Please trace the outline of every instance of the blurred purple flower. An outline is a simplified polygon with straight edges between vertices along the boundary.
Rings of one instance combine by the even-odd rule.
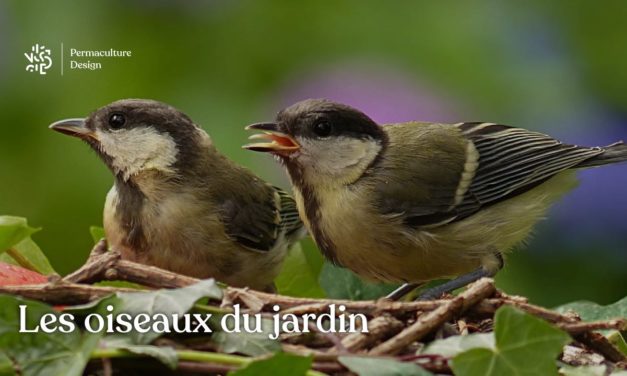
[[[574,237],[581,240],[588,237],[605,238],[610,242],[614,239],[624,238],[627,231],[627,222],[624,217],[627,212],[627,164],[617,164],[582,171],[578,173],[580,185],[555,207],[554,216],[559,222],[565,236]],[[596,124],[583,127],[572,127],[568,129],[568,133],[560,137],[564,142],[588,146],[604,146],[627,138],[627,120],[615,119],[598,114]]]
[[[277,108],[282,108],[301,100],[312,98],[326,98],[353,106],[363,111],[374,120],[380,123],[401,122],[415,120],[440,121],[438,122],[458,121],[458,106],[454,104],[453,100],[435,89],[418,81],[415,75],[391,66],[366,64],[361,62],[352,62],[323,68],[302,76],[290,82],[284,89],[280,90],[279,101]]]

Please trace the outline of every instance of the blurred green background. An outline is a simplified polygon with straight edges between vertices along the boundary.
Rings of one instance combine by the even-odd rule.
[[[272,119],[276,111],[292,102],[311,97],[326,97],[358,106],[379,122],[418,120],[447,121],[492,121],[543,131],[569,142],[584,144],[607,144],[627,137],[627,4],[623,1],[518,2],[324,1],[309,2],[209,1],[92,1],[86,2],[9,0],[0,3],[0,214],[26,216],[32,225],[45,228],[34,237],[59,272],[68,273],[84,262],[91,245],[89,225],[100,225],[103,199],[113,180],[109,172],[85,144],[47,130],[48,123],[65,117],[81,117],[109,102],[132,96],[166,101],[185,112],[212,135],[216,145],[230,157],[258,172],[262,177],[278,185],[288,186],[284,174],[271,158],[240,149],[248,136],[242,127],[251,122]],[[497,284],[509,293],[528,295],[533,302],[550,305],[586,298],[605,304],[627,295],[627,164],[581,173],[581,186],[555,208],[523,251],[510,256]],[[102,63],[102,70],[69,70],[68,48],[132,50],[132,58],[89,58]],[[36,42],[52,48],[53,66],[46,76],[27,72],[25,55]],[[61,42],[65,48],[65,68],[61,77]]]

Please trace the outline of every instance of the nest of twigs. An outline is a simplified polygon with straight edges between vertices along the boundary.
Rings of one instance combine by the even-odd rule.
[[[296,335],[282,335],[279,339],[285,352],[314,356],[312,369],[329,374],[345,374],[349,372],[338,360],[339,356],[350,355],[384,356],[415,363],[428,370],[440,374],[452,374],[449,358],[431,355],[420,355],[418,351],[425,343],[450,336],[492,331],[494,314],[500,306],[510,305],[551,323],[570,334],[574,341],[565,348],[559,359],[564,363],[576,366],[605,364],[609,369],[626,368],[627,358],[611,342],[597,331],[607,329],[625,330],[625,320],[615,320],[584,322],[574,313],[563,314],[528,303],[524,297],[509,296],[495,289],[493,280],[485,278],[470,285],[458,295],[449,295],[437,300],[425,301],[396,302],[383,299],[366,301],[304,298],[298,298],[240,288],[225,287],[222,302],[211,302],[217,307],[228,310],[238,303],[242,312],[276,314],[272,306],[279,305],[281,314],[292,313],[297,315],[326,313],[330,304],[344,305],[347,313],[361,313],[368,317],[369,333],[331,333],[313,332]],[[64,278],[51,278],[48,284],[42,285],[0,287],[0,293],[8,293],[57,305],[72,305],[86,303],[120,291],[136,291],[131,289],[91,285],[97,281],[113,280],[133,282],[149,288],[180,288],[200,281],[197,279],[121,259],[119,253],[107,250],[102,240],[94,248],[84,266]],[[176,371],[203,374],[223,374],[238,367],[220,364],[181,362]],[[173,339],[158,339],[155,344],[213,352],[218,350],[210,343],[187,342],[173,343]]]

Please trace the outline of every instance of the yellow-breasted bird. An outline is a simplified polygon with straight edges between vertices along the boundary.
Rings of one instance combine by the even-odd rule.
[[[215,148],[210,137],[187,116],[169,105],[152,100],[128,99],[114,102],[95,111],[87,119],[68,119],[52,123],[51,129],[83,140],[94,150],[114,174],[115,183],[107,195],[104,212],[104,227],[108,243],[114,249],[119,250],[124,258],[200,278],[212,277],[233,286],[247,286],[258,289],[270,289],[290,244],[305,234],[293,199],[283,191],[266,183],[244,168],[230,161]]]
[[[552,203],[574,186],[574,169],[627,161],[627,146],[620,142],[604,147],[583,147],[564,144],[544,134],[493,123],[470,123],[448,124],[417,122],[380,125],[358,110],[345,105],[325,100],[305,100],[280,111],[275,122],[253,124],[247,128],[264,132],[250,137],[268,141],[246,145],[247,150],[273,153],[287,167],[299,211],[310,233],[326,257],[368,279],[415,284],[446,277],[459,277],[422,295],[428,298],[464,285],[483,276],[493,276],[503,265],[502,254],[524,240]],[[398,297],[414,286],[406,286],[390,296]]]

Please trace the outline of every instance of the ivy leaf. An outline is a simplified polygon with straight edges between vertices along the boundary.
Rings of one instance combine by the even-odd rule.
[[[444,357],[451,358],[465,351],[475,348],[480,348],[495,349],[495,342],[494,333],[474,333],[463,336],[452,336],[444,339],[436,340],[428,344],[421,352],[421,354],[436,354]]]
[[[21,217],[7,216],[0,216],[0,253],[7,250],[41,229],[29,227],[26,219]]]
[[[126,313],[135,318],[139,313],[145,313],[152,317],[158,312],[170,317],[174,314],[182,315],[191,309],[195,302],[204,297],[209,297],[218,300],[222,298],[222,291],[213,279],[207,279],[186,287],[175,289],[163,289],[154,291],[142,292],[117,293],[116,296],[120,301],[115,308],[116,313]],[[162,334],[149,330],[148,332],[142,333],[135,331],[125,334],[117,333],[104,338],[113,347],[129,344],[138,345],[144,345],[149,343],[160,336]]]
[[[324,263],[320,276],[320,284],[329,298],[338,299],[363,300],[377,299],[382,297],[394,290],[396,286],[366,282],[362,280],[350,270],[333,265],[328,262]]]
[[[404,362],[391,359],[372,357],[346,356],[342,356],[337,359],[351,371],[360,376],[426,376],[433,374],[414,363]]]
[[[160,361],[171,369],[175,369],[178,362],[178,357],[176,351],[170,347],[166,347],[138,344],[134,344],[131,337],[127,337],[122,334],[118,335],[110,335],[105,337],[101,342],[101,346],[110,348],[121,349],[137,354],[150,356]],[[123,305],[123,301],[117,295],[112,295],[97,301],[75,306],[69,307],[64,312],[70,312],[76,317],[83,319],[89,314],[96,313],[103,317],[114,312],[117,313]],[[116,308],[111,312],[105,310],[108,305]]]
[[[559,369],[559,374],[565,376],[604,376],[607,374],[605,365],[598,365],[580,366],[576,366],[564,365]],[[619,376],[615,372],[610,375],[614,375]]]
[[[581,317],[583,321],[587,321],[608,320],[618,318],[627,318],[627,297],[616,302],[605,306],[589,301],[579,301],[566,304],[555,308],[556,311],[563,313],[570,311],[574,311]],[[615,330],[605,331],[602,332],[622,353],[627,354],[627,344],[625,340],[626,331],[620,332]]]
[[[50,275],[55,273],[55,271],[44,254],[34,241],[29,237],[27,237],[10,249],[16,252],[9,251],[0,255],[0,261],[6,263],[20,266],[44,275]]]
[[[103,228],[98,226],[90,226],[89,231],[95,244],[99,242],[102,238],[105,238],[105,233]]]
[[[303,357],[280,352],[269,358],[256,361],[250,363],[246,366],[236,371],[229,372],[228,376],[253,376],[262,375],[285,376],[298,376],[305,375],[311,366],[312,362],[312,357]]]
[[[35,243],[30,237],[30,235],[40,230],[27,225],[26,218],[7,216],[0,216],[0,262],[16,265],[46,275],[55,273],[48,260]]]
[[[178,362],[178,357],[176,351],[172,347],[162,346],[140,345],[133,345],[127,344],[119,347],[132,353],[149,356],[154,358],[160,361],[165,365],[171,369],[176,369]]]
[[[227,353],[239,353],[251,356],[259,356],[277,352],[281,350],[281,346],[278,341],[270,339],[268,335],[272,333],[272,320],[262,318],[260,326],[262,332],[248,332],[243,330],[239,333],[229,333],[222,331],[213,334],[211,340],[218,345],[219,351]],[[252,322],[253,328],[256,322]]]
[[[280,273],[275,280],[275,283],[278,293],[285,295],[300,297],[325,298],[325,293],[318,282],[318,278],[322,269],[323,259],[319,252],[312,247],[302,246],[301,242],[293,246],[290,250],[284,261],[282,269]]]
[[[564,345],[570,341],[568,334],[544,321],[510,306],[500,307],[495,316],[495,349],[479,348],[471,349],[456,356],[452,362],[452,369],[457,376],[493,375],[557,375],[556,360]]]
[[[57,331],[47,333],[41,330],[35,333],[19,332],[20,325],[19,306],[26,305],[25,328],[33,330],[40,322],[40,318],[44,315],[54,315],[58,319],[61,313],[55,311],[49,306],[39,302],[27,300],[9,295],[0,295],[0,355],[0,369],[5,370],[5,363],[3,359],[8,358],[14,362],[13,367],[20,370],[20,375],[29,376],[65,375],[69,376],[82,375],[91,353],[98,343],[100,334],[82,333],[78,330],[73,330],[68,333]]]
[[[617,302],[603,306],[593,302],[585,301],[579,301],[566,304],[555,308],[556,311],[563,313],[571,310],[577,312],[583,321],[588,321],[605,320],[617,318],[623,318],[627,317],[627,296]]]

